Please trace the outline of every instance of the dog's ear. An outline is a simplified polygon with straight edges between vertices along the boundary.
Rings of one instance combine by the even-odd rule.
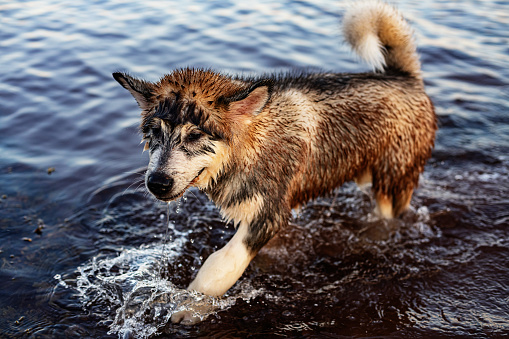
[[[115,80],[118,82],[131,93],[137,102],[141,109],[145,110],[151,107],[154,95],[154,85],[151,83],[143,80],[137,79],[125,73],[116,72],[112,74]]]
[[[227,105],[229,112],[235,115],[250,116],[256,116],[261,112],[269,100],[271,96],[273,88],[273,82],[269,79],[265,79],[257,82],[245,90],[241,91],[230,97],[224,98],[220,98],[219,102]]]

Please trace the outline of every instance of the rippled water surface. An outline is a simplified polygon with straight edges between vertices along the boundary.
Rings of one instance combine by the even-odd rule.
[[[427,90],[435,103],[440,125],[435,150],[412,201],[412,210],[396,221],[383,221],[373,216],[370,196],[349,183],[332,195],[310,203],[257,256],[238,283],[222,298],[209,298],[184,291],[203,261],[233,235],[233,226],[225,224],[211,202],[198,190],[192,190],[179,202],[168,207],[151,199],[142,188],[143,167],[147,163],[136,129],[139,111],[133,99],[111,78],[111,72],[124,69],[153,81],[178,66],[208,67],[236,74],[308,67],[336,71],[365,71],[367,67],[358,62],[341,39],[339,24],[346,1],[206,1],[0,1],[0,319],[0,337],[249,337],[343,337],[376,336],[399,337],[502,337],[509,334],[509,40],[509,4],[505,1],[395,1],[415,29]],[[173,325],[168,320],[172,312],[184,309],[190,302],[202,304],[204,321],[194,326]]]

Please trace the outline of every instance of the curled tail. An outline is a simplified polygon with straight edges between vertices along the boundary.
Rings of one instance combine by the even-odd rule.
[[[344,36],[355,52],[377,70],[384,71],[391,69],[398,70],[409,74],[417,78],[421,78],[420,71],[420,64],[412,34],[412,30],[408,23],[396,9],[386,3],[379,1],[364,1],[351,7],[346,13],[343,20],[343,26]]]

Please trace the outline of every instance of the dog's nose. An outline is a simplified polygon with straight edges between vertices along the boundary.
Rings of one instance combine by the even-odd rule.
[[[147,182],[147,187],[154,195],[158,196],[162,196],[168,193],[172,188],[174,181],[172,178],[160,173],[155,172],[149,175]]]

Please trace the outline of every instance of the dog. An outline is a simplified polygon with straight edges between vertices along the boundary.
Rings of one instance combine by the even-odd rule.
[[[188,288],[212,296],[221,296],[237,281],[256,254],[277,232],[288,224],[292,210],[319,196],[326,195],[345,182],[354,180],[359,185],[370,183],[376,203],[376,211],[383,218],[397,218],[409,205],[415,187],[433,148],[437,124],[433,104],[425,92],[419,59],[410,26],[396,9],[385,3],[375,1],[354,6],[345,13],[343,24],[344,36],[353,49],[375,69],[371,72],[350,74],[332,73],[291,72],[253,77],[231,76],[210,70],[186,68],[173,71],[154,84],[119,71],[112,76],[134,96],[142,111],[140,127],[150,158],[145,178],[146,187],[157,199],[167,202],[177,199],[190,187],[200,188],[220,208],[222,215],[236,225],[236,233],[224,247],[209,256]],[[198,320],[191,310],[173,314],[172,321],[190,324]]]

